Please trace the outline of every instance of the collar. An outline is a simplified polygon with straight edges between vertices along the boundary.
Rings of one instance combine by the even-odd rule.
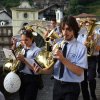
[[[25,46],[24,45],[24,49],[33,49],[36,45],[35,41],[31,46],[32,47],[28,48]]]
[[[75,38],[70,41],[65,40],[65,42],[70,43],[68,44],[75,42],[76,42],[76,38]]]

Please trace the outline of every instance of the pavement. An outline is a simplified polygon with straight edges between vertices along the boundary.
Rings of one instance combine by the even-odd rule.
[[[51,78],[51,75],[43,75],[44,87],[42,90],[39,90],[37,98],[37,100],[52,100],[52,94],[53,84],[53,80],[49,79]],[[100,100],[100,78],[96,78],[97,82],[96,92],[97,100]],[[14,94],[8,95],[8,98],[5,100],[19,100],[19,98],[18,93],[16,93]],[[79,100],[83,100],[82,95],[80,92]]]

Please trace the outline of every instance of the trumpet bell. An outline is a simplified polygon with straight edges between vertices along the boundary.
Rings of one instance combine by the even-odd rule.
[[[48,68],[52,67],[53,63],[54,65],[54,60],[51,52],[50,52],[46,50],[42,50],[39,54],[38,57],[37,55],[35,59],[34,59],[37,64],[42,68]]]

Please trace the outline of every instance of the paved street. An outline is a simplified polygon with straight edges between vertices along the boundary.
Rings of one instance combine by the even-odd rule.
[[[49,75],[43,75],[43,80],[45,85],[43,89],[39,91],[37,100],[52,100],[52,94],[53,84],[53,80],[50,79],[51,76]],[[100,100],[100,79],[97,78],[97,86],[96,93],[98,100]],[[15,94],[14,94],[10,96],[9,97],[7,100],[19,100],[18,93],[17,93]],[[84,100],[82,99],[82,95],[80,92],[80,95],[79,100]]]

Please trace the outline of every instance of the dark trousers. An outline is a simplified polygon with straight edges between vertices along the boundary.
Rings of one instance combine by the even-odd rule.
[[[100,74],[100,51],[97,59],[98,63],[98,67],[97,70],[98,74]]]
[[[90,100],[90,96],[89,92],[88,87],[87,74],[87,70],[85,68],[84,73],[84,81],[81,82],[81,87],[83,98],[83,100]]]
[[[78,99],[80,92],[80,87],[79,83],[65,82],[61,82],[57,80],[54,80],[54,84],[53,95],[53,100],[78,100]]]
[[[37,95],[38,91],[38,85],[37,87],[36,77],[35,77],[32,75],[20,73],[20,75],[19,75],[21,79],[21,83],[22,81],[21,86],[21,87],[19,91],[20,100],[36,100]]]
[[[96,74],[96,67],[97,61],[97,57],[93,56],[94,57],[89,57],[88,60],[88,69],[86,70],[84,70],[84,81],[81,82],[81,86],[83,98],[85,100],[90,100],[90,95],[91,95],[92,98],[95,98],[94,100],[96,100],[96,93],[95,95],[96,85],[96,78],[95,80]],[[91,90],[90,91],[90,94],[89,94],[89,90]],[[88,90],[88,88],[90,89]]]

